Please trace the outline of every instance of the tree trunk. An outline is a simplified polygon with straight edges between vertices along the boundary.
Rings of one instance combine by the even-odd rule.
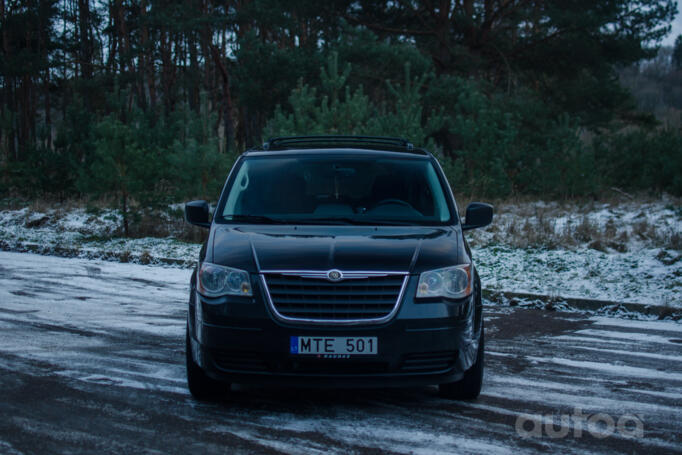
[[[46,142],[46,146],[48,149],[52,149],[52,127],[51,116],[50,109],[51,111],[50,96],[50,86],[49,69],[46,69],[44,79],[44,101],[45,117],[46,135],[47,133]]]
[[[9,77],[3,78],[2,93],[2,97],[0,100],[2,108],[1,114],[3,118],[7,115],[11,116],[11,88],[13,85],[13,78]],[[11,141],[13,128],[9,128],[0,130],[0,143],[1,151],[4,155],[4,160],[8,162],[11,158]],[[3,56],[8,57],[10,51],[7,27],[2,27],[1,41]],[[5,3],[5,0],[0,0],[0,19],[4,23],[7,15]],[[6,166],[2,166],[7,176],[8,171]]]
[[[188,89],[189,104],[191,109],[196,112],[200,112],[199,86],[198,88],[199,73],[197,49],[193,31],[189,31],[187,42],[189,49],[189,55],[190,63],[189,72],[185,71],[186,77],[189,86]]]
[[[160,45],[161,67],[161,86],[163,94],[163,101],[165,109],[165,115],[169,115],[173,108],[172,97],[171,92],[172,92],[174,68],[171,53],[171,45],[170,34],[167,30],[162,28],[161,33]]]
[[[107,61],[107,71],[111,74],[115,74],[117,71],[116,58],[119,45],[118,34],[117,32],[118,28],[117,17],[118,19],[117,6],[118,2],[113,2],[109,1],[109,8],[108,27],[110,31],[109,42],[109,53]]]
[[[90,15],[89,0],[78,0],[78,23],[80,38],[80,61],[82,78],[86,81],[92,79],[93,55],[92,35],[90,31],[90,26],[91,20]]]
[[[148,5],[146,0],[142,0],[140,8],[141,26],[141,34],[142,54],[140,58],[144,60],[143,71],[140,75],[140,79],[143,86],[143,92],[149,106],[153,109],[156,103],[154,68],[154,41],[150,39],[150,31],[146,20],[147,16],[147,9]]]
[[[124,189],[121,194],[123,225],[124,235],[126,238],[129,237],[129,228],[128,205],[128,192]]]
[[[120,54],[120,73],[123,73],[129,69],[129,65],[128,65],[130,57],[129,52],[129,42],[127,34],[127,29],[124,11],[122,3],[122,0],[116,0],[115,5],[117,16],[117,31],[120,49],[119,56]]]
[[[226,66],[222,58],[219,51],[215,46],[211,45],[211,53],[216,65],[220,72],[222,81],[222,94],[221,113],[224,123],[225,133],[226,153],[229,153],[232,142],[233,135],[232,100],[230,85],[229,74]]]

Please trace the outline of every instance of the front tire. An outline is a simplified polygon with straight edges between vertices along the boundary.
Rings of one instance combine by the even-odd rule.
[[[481,391],[484,368],[484,329],[482,325],[476,362],[467,370],[466,370],[462,379],[458,381],[439,385],[439,392],[442,397],[450,399],[461,400],[472,400],[477,399]]]
[[[194,398],[201,401],[210,401],[218,399],[226,394],[229,384],[214,380],[208,376],[194,360],[192,356],[192,351],[189,330],[187,326],[186,337],[186,360],[187,382],[189,390]]]

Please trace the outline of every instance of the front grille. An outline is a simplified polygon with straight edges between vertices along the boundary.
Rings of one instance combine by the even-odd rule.
[[[440,351],[438,352],[415,353],[405,355],[401,366],[401,370],[407,372],[435,372],[449,369],[453,367],[457,356],[457,351]]]
[[[303,276],[290,272],[285,273],[269,272],[263,274],[274,310],[285,319],[312,321],[329,321],[334,322],[370,320],[379,321],[389,317],[397,306],[406,277],[404,274],[370,275],[350,278],[337,282],[332,282],[324,278],[306,276],[304,272],[300,272]]]

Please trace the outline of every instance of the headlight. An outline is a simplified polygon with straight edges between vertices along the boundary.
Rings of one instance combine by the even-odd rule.
[[[210,297],[217,297],[225,295],[252,296],[252,289],[248,272],[237,269],[205,262],[201,264],[198,275],[198,289],[201,294]]]
[[[420,275],[416,297],[419,298],[438,297],[455,298],[453,299],[468,297],[472,291],[472,284],[471,265],[459,265],[455,266],[424,272]]]

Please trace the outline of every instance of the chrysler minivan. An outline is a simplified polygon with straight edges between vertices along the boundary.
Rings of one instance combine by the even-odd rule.
[[[336,136],[279,137],[242,154],[233,165],[211,218],[208,202],[196,200],[185,205],[186,221],[209,230],[190,284],[186,342],[187,387],[197,399],[213,399],[225,394],[231,383],[317,387],[369,387],[438,385],[443,397],[474,400],[480,393],[483,375],[484,339],[480,279],[463,231],[488,225],[492,220],[492,206],[480,203],[470,204],[461,220],[453,194],[438,161],[432,154],[401,139],[378,137]]]

